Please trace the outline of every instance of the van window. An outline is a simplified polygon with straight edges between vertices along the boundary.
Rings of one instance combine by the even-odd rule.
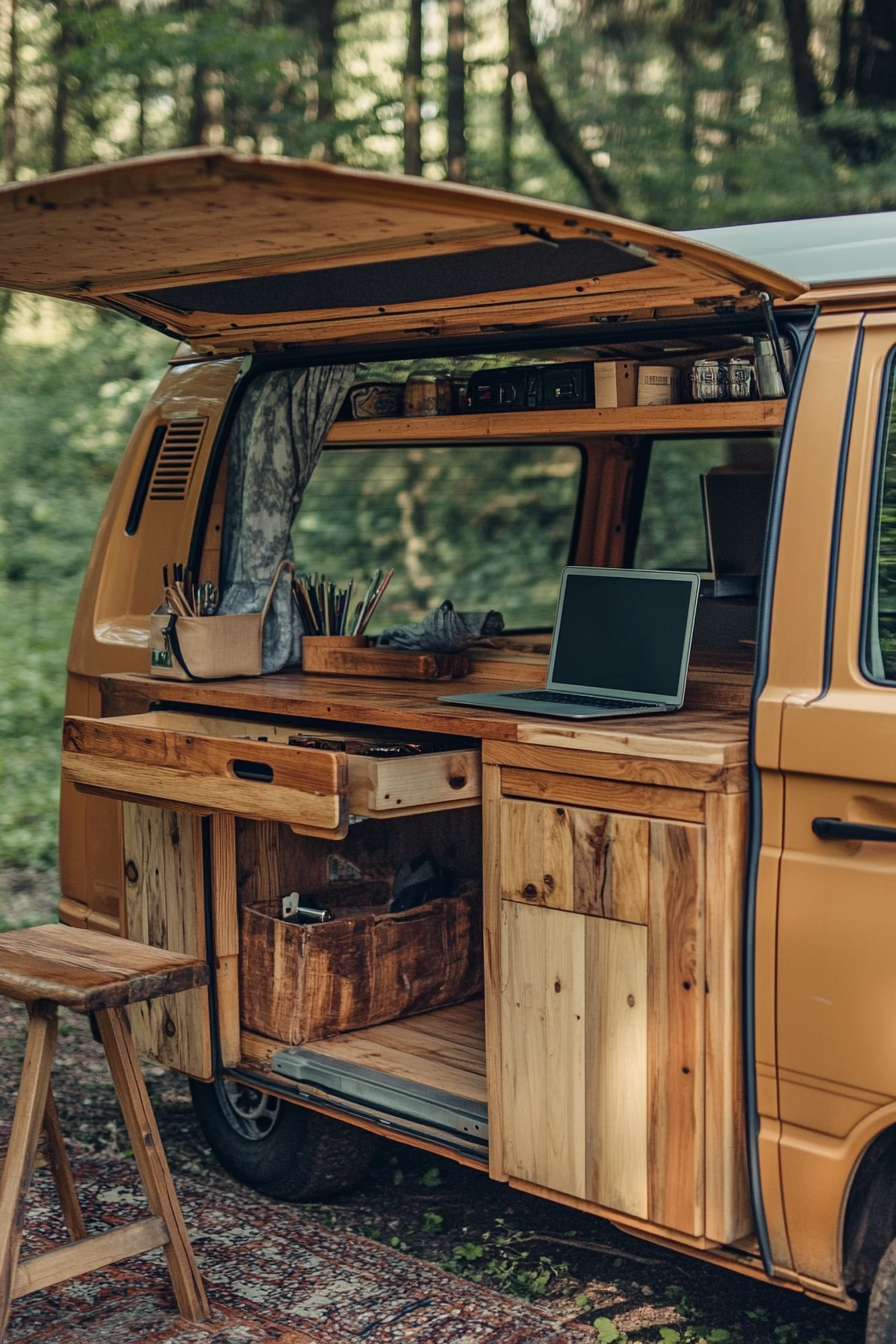
[[[582,463],[580,449],[564,446],[465,445],[448,447],[369,447],[325,450],[307,488],[292,534],[297,570],[322,572],[341,583],[354,576],[356,590],[378,568],[396,570],[368,631],[373,634],[391,624],[417,621],[447,598],[460,610],[500,610],[509,630],[543,629],[552,625],[562,567],[569,561]]]
[[[773,472],[777,447],[777,437],[770,435],[730,438],[682,438],[654,439],[650,449],[650,458],[635,552],[635,567],[647,569],[674,569],[707,571],[708,565],[700,476],[711,471],[728,470],[754,472]]]
[[[875,682],[896,683],[896,398],[893,393],[896,382],[896,363],[891,356],[890,371],[883,403],[878,487],[870,533],[869,568],[866,592],[864,657],[864,674]]]

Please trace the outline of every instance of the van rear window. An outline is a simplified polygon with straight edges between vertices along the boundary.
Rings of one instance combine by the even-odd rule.
[[[373,634],[391,624],[417,621],[447,598],[460,610],[500,610],[510,631],[552,627],[562,567],[569,561],[583,457],[577,447],[548,445],[465,445],[448,447],[393,447],[325,449],[307,488],[292,534],[297,570],[321,572],[340,583],[354,576],[356,587],[378,568],[396,570],[368,631]]]
[[[891,356],[890,371],[882,408],[881,437],[878,464],[879,478],[870,534],[869,560],[865,606],[864,672],[872,681],[896,683],[896,394],[896,356]]]

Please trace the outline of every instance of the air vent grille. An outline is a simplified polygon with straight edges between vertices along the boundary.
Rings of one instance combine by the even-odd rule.
[[[207,420],[203,418],[178,420],[169,423],[154,469],[149,495],[150,500],[185,500],[197,452],[202,442]]]

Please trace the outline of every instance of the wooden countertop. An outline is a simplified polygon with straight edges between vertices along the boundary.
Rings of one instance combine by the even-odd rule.
[[[471,737],[487,742],[517,743],[587,752],[726,766],[743,765],[748,755],[748,720],[746,714],[712,710],[684,710],[668,715],[636,716],[593,723],[512,715],[507,712],[439,703],[438,696],[465,689],[465,682],[420,682],[309,675],[296,671],[248,679],[195,683],[173,681],[137,674],[115,674],[100,679],[105,716],[139,712],[149,701],[182,706],[213,706],[219,709],[321,721],[331,724],[377,725],[413,732],[431,732]],[[477,681],[475,689],[517,690],[520,682]]]

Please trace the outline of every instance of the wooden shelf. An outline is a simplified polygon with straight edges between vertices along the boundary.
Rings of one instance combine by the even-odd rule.
[[[411,418],[391,418],[335,422],[328,437],[327,444],[344,444],[404,441],[439,442],[488,439],[545,441],[550,440],[568,441],[589,434],[659,434],[675,432],[728,432],[772,429],[782,426],[787,403],[783,400],[766,401],[686,404],[667,406],[639,406],[626,408],[515,412],[480,415],[473,414]]]

